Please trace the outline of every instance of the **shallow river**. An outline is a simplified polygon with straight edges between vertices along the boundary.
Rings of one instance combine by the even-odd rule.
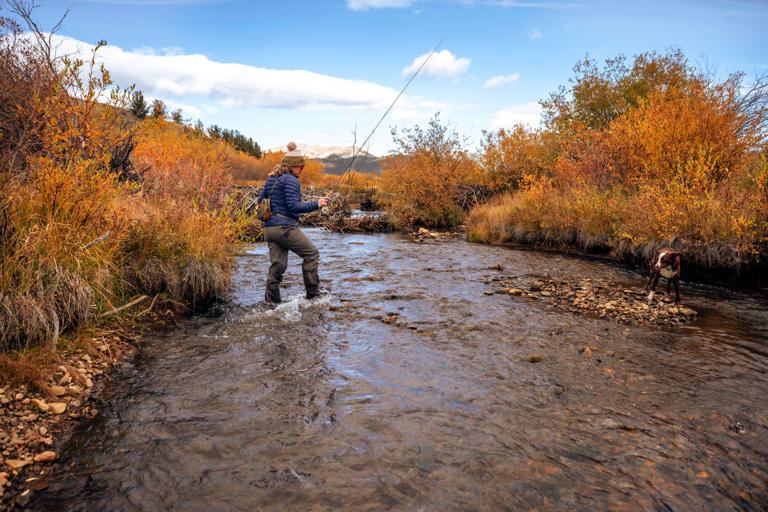
[[[564,276],[597,276],[623,288],[644,286],[643,277],[602,263],[537,252],[470,244],[464,241],[414,243],[399,235],[341,235],[306,229],[321,250],[321,278],[331,294],[312,304],[302,299],[300,261],[291,254],[283,304],[272,311],[261,304],[267,261],[265,246],[239,257],[230,301],[219,314],[196,318],[180,328],[148,339],[141,353],[105,390],[101,416],[78,430],[61,455],[68,468],[29,503],[33,510],[422,510],[764,510],[768,504],[768,314],[760,300],[682,284],[683,303],[700,313],[691,325],[661,328],[623,325],[563,312],[532,298],[484,294],[487,279],[513,276],[519,284]],[[399,314],[399,323],[385,324],[378,317]]]

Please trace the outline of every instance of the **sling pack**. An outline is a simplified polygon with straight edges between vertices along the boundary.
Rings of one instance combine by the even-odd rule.
[[[274,190],[280,179],[281,175],[278,175],[268,195],[261,202],[257,207],[256,214],[256,218],[263,222],[268,221],[271,217],[271,196]]]

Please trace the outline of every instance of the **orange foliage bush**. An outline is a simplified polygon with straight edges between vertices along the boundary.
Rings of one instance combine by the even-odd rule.
[[[242,158],[226,144],[197,138],[192,131],[174,123],[150,120],[141,125],[134,159],[145,180],[130,169],[129,155],[136,132],[126,123],[123,108],[129,96],[113,86],[108,72],[91,61],[51,59],[44,34],[37,38],[19,38],[19,27],[0,17],[0,130],[0,353],[42,346],[56,346],[60,332],[83,325],[141,293],[161,293],[170,303],[195,309],[226,293],[229,280],[229,271],[239,232],[247,221],[226,196],[232,170]],[[16,12],[35,31],[27,12]]]
[[[548,156],[547,146],[544,142],[544,134],[540,131],[531,130],[522,125],[517,125],[509,130],[501,129],[495,132],[483,132],[484,137],[479,158],[479,163],[485,185],[493,192],[498,192],[518,187],[525,176],[538,175],[544,172],[551,162]]]
[[[201,204],[221,205],[232,182],[232,166],[237,157],[238,152],[223,140],[213,140],[198,136],[193,132],[178,124],[159,119],[147,119],[141,124],[138,142],[133,154],[134,166],[141,169],[148,168],[144,175],[147,190],[153,193],[174,197],[185,197]]]
[[[627,240],[636,245],[677,236],[691,241],[728,243],[739,252],[749,254],[768,234],[768,198],[765,194],[766,172],[766,123],[768,119],[768,84],[765,79],[746,89],[743,74],[735,74],[722,82],[714,82],[690,66],[678,50],[662,55],[650,53],[637,56],[630,68],[623,57],[608,60],[603,70],[590,60],[578,63],[571,90],[560,89],[544,102],[545,120],[543,131],[533,132],[518,128],[487,135],[480,158],[489,183],[496,191],[522,184],[518,193],[505,195],[475,210],[470,219],[470,237],[477,240],[525,239],[532,236],[585,246],[606,244],[606,240]]]
[[[382,199],[397,222],[402,225],[449,226],[458,224],[463,220],[464,212],[457,202],[462,186],[471,186],[479,177],[476,163],[464,148],[459,136],[440,123],[436,115],[429,123],[426,129],[419,127],[404,130],[401,136],[393,131],[394,138],[399,147],[399,152],[385,161],[381,178]]]

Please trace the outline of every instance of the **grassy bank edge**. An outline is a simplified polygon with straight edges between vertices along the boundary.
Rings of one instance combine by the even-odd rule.
[[[671,247],[683,254],[683,280],[710,284],[735,285],[743,288],[760,290],[768,294],[768,240],[758,241],[752,251],[741,250],[727,243],[694,241],[679,237],[669,237],[635,244],[631,240],[605,235],[594,236],[572,229],[533,230],[512,224],[494,225],[491,230],[487,225],[478,229],[477,218],[470,216],[467,228],[467,238],[469,242],[528,247],[534,249],[540,249],[578,256],[595,257],[635,267],[643,274],[647,274],[649,261],[660,248]]]

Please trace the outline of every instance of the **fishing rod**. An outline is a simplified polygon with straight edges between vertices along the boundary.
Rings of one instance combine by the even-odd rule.
[[[340,176],[331,188],[331,191],[335,189],[347,173],[349,173],[357,158],[372,136],[411,83],[446,39],[447,35],[446,34],[432,50],[424,61],[413,74],[384,113],[371,131],[357,150],[353,150],[353,156],[344,172]]]

